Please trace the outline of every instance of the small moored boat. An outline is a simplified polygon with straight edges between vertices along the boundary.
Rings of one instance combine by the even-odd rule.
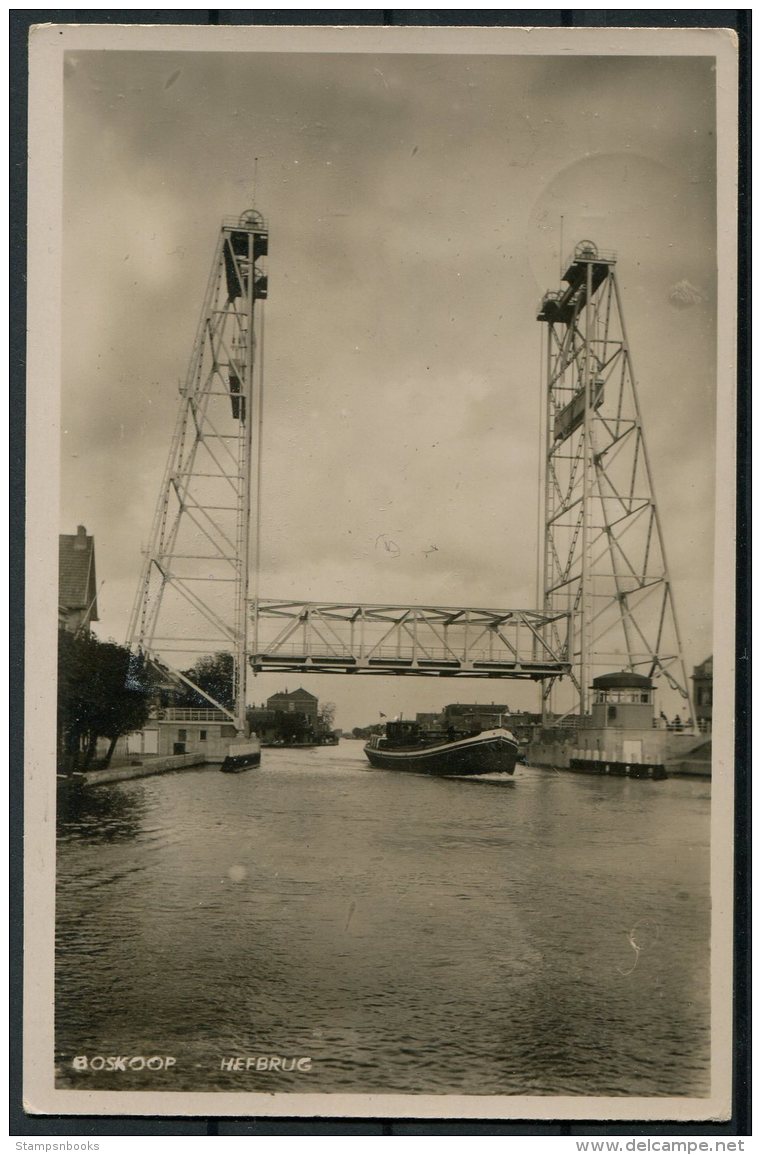
[[[498,772],[512,775],[518,757],[519,749],[518,743],[510,731],[502,727],[481,731],[458,732],[450,727],[448,731],[425,731],[419,723],[414,721],[387,722],[384,734],[373,735],[363,749],[372,766],[383,769],[401,770],[414,773],[444,776],[466,776]]]

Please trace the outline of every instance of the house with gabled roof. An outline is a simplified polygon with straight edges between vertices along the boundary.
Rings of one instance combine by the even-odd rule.
[[[271,711],[279,711],[292,714],[296,713],[303,714],[309,723],[313,725],[317,722],[319,705],[318,698],[309,692],[300,687],[292,692],[287,691],[274,694],[267,699],[266,708]]]
[[[59,602],[58,620],[59,628],[75,634],[81,629],[89,629],[91,622],[98,620],[94,538],[87,534],[85,527],[80,524],[75,535],[59,534]]]

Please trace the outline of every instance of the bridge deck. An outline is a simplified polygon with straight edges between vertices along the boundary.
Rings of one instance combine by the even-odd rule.
[[[252,605],[253,649],[250,660],[254,671],[288,671],[345,674],[529,679],[538,680],[567,674],[571,667],[567,650],[570,615],[529,610],[276,601],[262,598]]]

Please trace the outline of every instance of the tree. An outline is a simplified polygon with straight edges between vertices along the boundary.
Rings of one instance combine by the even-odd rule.
[[[148,718],[152,686],[152,679],[145,665],[127,649],[112,642],[102,642],[88,632],[73,635],[65,631],[59,631],[58,660],[58,738],[59,764],[67,773],[91,767],[99,737],[110,738],[110,746],[104,761],[105,766],[109,765],[118,737],[141,727]]]
[[[181,673],[223,706],[231,710],[235,708],[234,687],[234,656],[227,652],[218,652],[211,656],[203,656],[189,669]],[[205,697],[184,684],[175,701],[176,706],[201,709],[213,707],[212,703]]]
[[[318,718],[320,729],[327,733],[332,731],[334,723],[336,707],[334,702],[325,702],[320,705],[318,711]]]

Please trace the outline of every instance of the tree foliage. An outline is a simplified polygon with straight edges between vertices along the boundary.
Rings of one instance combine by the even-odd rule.
[[[364,727],[355,726],[352,730],[352,737],[359,739],[368,739],[374,734],[380,734],[383,730],[383,726],[380,724],[375,724]]]
[[[334,702],[325,702],[319,705],[318,718],[320,724],[320,728],[325,732],[331,732],[333,728],[335,718],[336,706]]]
[[[231,710],[235,708],[234,689],[234,656],[227,652],[219,652],[213,655],[202,657],[189,669],[181,673],[221,705]],[[208,698],[183,684],[183,689],[179,691],[175,701],[176,706],[191,708],[214,708]]]
[[[112,742],[104,765],[109,763],[117,738],[141,727],[148,718],[152,683],[151,676],[140,660],[127,649],[112,642],[102,642],[88,632],[73,635],[65,631],[59,631],[58,660],[58,732],[59,764],[67,773],[91,767],[98,738],[105,737]]]

